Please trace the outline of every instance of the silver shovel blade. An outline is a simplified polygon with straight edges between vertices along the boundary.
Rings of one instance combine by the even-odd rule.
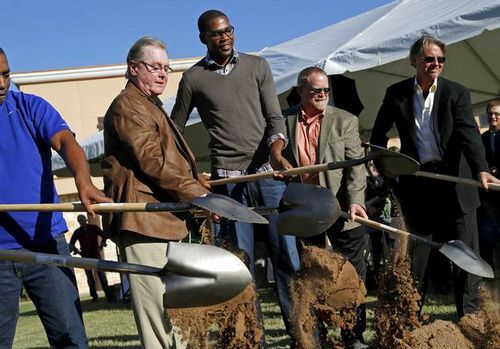
[[[219,247],[208,245],[169,242],[167,249],[167,263],[160,274],[165,284],[164,307],[169,308],[197,307],[215,305],[233,298],[245,289],[252,281],[251,274],[243,262],[235,255]]]
[[[444,245],[438,250],[442,253],[460,268],[472,274],[487,278],[494,278],[494,273],[490,265],[479,256],[468,246],[462,240],[451,240],[443,244]]]
[[[218,194],[207,194],[206,196],[198,197],[190,202],[194,205],[216,214],[220,216],[232,220],[260,224],[268,224],[267,219],[238,202],[226,196]]]

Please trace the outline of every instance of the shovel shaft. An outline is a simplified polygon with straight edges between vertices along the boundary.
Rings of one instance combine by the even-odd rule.
[[[349,160],[306,166],[298,167],[286,170],[278,171],[264,172],[242,176],[225,178],[209,181],[210,185],[215,186],[226,184],[255,181],[262,179],[271,178],[276,175],[291,176],[300,175],[306,173],[311,173],[322,172],[337,169],[359,165],[365,163],[374,158],[373,156],[368,156],[358,159]]]
[[[446,175],[429,172],[423,171],[418,171],[413,175],[417,176],[434,179],[451,182],[474,186],[482,188],[481,182],[476,180],[465,178],[457,177]],[[488,183],[488,190],[493,191],[500,191],[500,184]]]
[[[85,269],[98,270],[112,272],[120,272],[149,275],[159,275],[161,269],[153,267],[142,265],[87,258],[80,258],[62,255],[57,255],[38,253],[22,250],[0,250],[0,259],[32,264],[41,264],[64,267],[72,267]]]
[[[365,225],[384,231],[397,234],[401,236],[408,237],[414,240],[417,240],[430,246],[434,248],[441,248],[442,244],[434,242],[403,230],[393,227],[368,219],[361,217],[355,216],[355,221],[361,224]],[[341,212],[341,217],[348,219],[350,218],[349,214],[345,212]]]
[[[165,202],[163,203],[101,203],[91,205],[95,212],[156,212],[167,211],[172,212],[194,210],[194,206],[188,203],[173,203]],[[58,211],[63,212],[84,212],[86,211],[84,207],[81,203],[63,203],[51,204],[48,203],[44,204],[0,204],[0,212],[7,212],[22,211],[27,212],[31,211],[48,212]]]
[[[266,172],[241,176],[213,180],[208,182],[213,186],[236,183],[254,181],[267,178],[271,178],[276,175],[289,176],[294,176],[306,173],[315,173],[350,167],[360,165],[366,163],[371,160],[379,159],[380,161],[385,160],[381,169],[382,173],[391,176],[395,176],[405,174],[411,174],[418,170],[419,165],[415,160],[405,155],[377,146],[367,144],[371,150],[365,157],[357,159],[352,159],[340,161],[293,168],[286,170]]]

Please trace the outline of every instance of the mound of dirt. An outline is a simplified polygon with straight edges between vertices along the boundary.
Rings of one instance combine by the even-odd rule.
[[[421,349],[443,349],[452,348],[463,349],[474,348],[481,349],[500,348],[500,324],[498,312],[498,304],[497,300],[492,300],[489,292],[483,289],[481,295],[481,311],[466,315],[456,324],[446,321],[439,320],[415,330],[410,334],[413,339],[414,348]]]
[[[432,323],[421,327],[411,332],[412,344],[411,348],[420,349],[447,349],[451,348],[460,349],[474,349],[475,347],[461,332],[456,325],[447,321],[437,320]]]
[[[349,329],[355,325],[355,308],[364,303],[366,291],[363,281],[359,278],[353,265],[343,256],[337,253],[313,246],[304,247],[301,257],[301,272],[291,279],[292,314],[292,327],[297,347],[305,349],[322,347],[319,341],[329,341],[329,347],[333,347],[337,344],[326,338],[327,326],[332,326]]]

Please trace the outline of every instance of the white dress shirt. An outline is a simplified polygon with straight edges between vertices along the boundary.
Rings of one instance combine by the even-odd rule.
[[[434,127],[432,119],[432,111],[434,102],[434,98],[437,87],[437,78],[433,83],[426,98],[424,98],[423,91],[418,84],[415,76],[413,103],[413,111],[415,120],[418,152],[420,161],[423,164],[432,161],[442,161],[434,131]]]

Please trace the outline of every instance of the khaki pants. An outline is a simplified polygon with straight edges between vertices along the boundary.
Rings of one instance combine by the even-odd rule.
[[[187,343],[182,341],[178,329],[172,326],[163,305],[163,297],[165,289],[162,279],[156,276],[152,276],[133,274],[129,274],[132,304],[134,316],[141,342],[143,348],[152,349],[183,349],[187,347]],[[126,231],[122,231],[121,235],[115,239],[120,251],[120,257],[123,262],[142,264],[150,266],[162,268],[166,263],[166,251],[167,245],[166,241],[149,237]]]

